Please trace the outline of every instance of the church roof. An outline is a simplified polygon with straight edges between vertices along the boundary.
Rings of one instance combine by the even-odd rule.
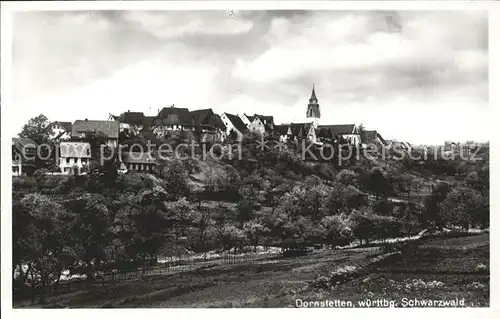
[[[317,100],[317,98],[315,92],[314,85],[312,91],[312,92],[310,100]]]

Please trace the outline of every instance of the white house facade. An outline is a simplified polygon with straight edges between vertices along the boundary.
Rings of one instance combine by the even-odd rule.
[[[86,142],[62,142],[59,146],[59,168],[63,174],[78,174],[82,173],[84,167],[88,168],[90,163],[91,155],[91,151],[90,144]]]

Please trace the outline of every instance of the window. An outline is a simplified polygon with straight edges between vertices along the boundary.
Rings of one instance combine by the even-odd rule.
[[[66,163],[69,164],[70,162],[70,158],[66,158]]]

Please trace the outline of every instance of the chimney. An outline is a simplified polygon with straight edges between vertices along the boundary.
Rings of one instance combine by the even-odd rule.
[[[85,118],[85,122],[88,122],[88,120],[89,119]]]
[[[126,111],[129,113],[130,113],[130,110]]]

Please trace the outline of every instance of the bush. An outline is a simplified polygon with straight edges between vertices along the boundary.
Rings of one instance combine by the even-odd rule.
[[[337,174],[336,178],[337,182],[338,182],[346,186],[353,185],[354,187],[357,183],[357,175],[354,171],[345,169],[343,169]]]
[[[332,180],[335,178],[336,174],[335,172],[328,164],[324,163],[317,163],[314,168],[314,172],[320,177],[327,180]]]
[[[36,180],[32,177],[26,176],[21,176],[19,177],[15,177],[13,178],[12,185],[13,189],[34,189],[36,184],[35,181]]]

